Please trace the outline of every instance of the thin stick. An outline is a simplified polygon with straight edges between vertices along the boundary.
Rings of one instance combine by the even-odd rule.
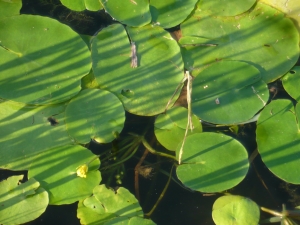
[[[182,143],[179,153],[178,159],[178,163],[181,164],[182,159],[183,149],[185,143],[189,128],[190,128],[192,132],[193,128],[192,119],[191,104],[191,96],[192,88],[191,77],[189,73],[189,71],[186,71],[185,77],[187,80],[187,94],[188,112],[188,117],[187,124],[184,137]]]
[[[165,108],[164,114],[166,112],[171,102],[178,91],[179,89],[185,81],[187,79],[184,75],[184,77],[180,83],[178,85],[173,94],[169,100]]]
[[[131,42],[131,66],[132,68],[136,68],[138,64],[138,60],[137,55],[135,42]]]
[[[137,165],[136,165],[134,170],[135,174],[135,196],[140,203],[139,187],[139,168],[140,168],[142,164],[149,152],[146,148],[142,157],[141,157]]]
[[[172,173],[174,165],[173,163],[173,166],[172,166],[168,180],[164,188],[157,201],[150,211],[151,212],[146,213],[145,216],[146,218],[150,218],[152,214],[160,202],[164,196],[168,188],[172,177]]]

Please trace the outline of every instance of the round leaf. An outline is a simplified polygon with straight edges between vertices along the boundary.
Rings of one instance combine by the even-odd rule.
[[[23,175],[10,177],[6,180],[0,182],[0,224],[22,224],[28,222],[37,218],[45,211],[49,201],[47,192],[43,188],[39,188],[40,184],[39,182],[32,178],[25,183],[19,184],[19,180],[23,180]]]
[[[66,109],[65,118],[67,129],[69,133],[77,142],[82,143],[88,143],[92,139],[100,143],[107,143],[112,141],[116,136],[123,128],[124,123],[125,119],[125,113],[122,104],[116,96],[108,91],[96,89],[85,89],[80,92],[76,97],[71,100]]]
[[[151,0],[150,3],[150,9],[152,17],[152,22],[164,28],[169,28],[174,27],[182,22],[191,13],[194,8],[196,3],[199,0],[187,0],[183,1],[169,0],[163,0],[165,1],[157,0]]]
[[[73,143],[67,132],[64,120],[64,115],[65,105],[57,105],[35,106],[18,103],[11,101],[0,102],[0,142],[1,146],[0,151],[0,167],[5,169],[18,170],[27,170],[35,156],[48,149],[64,145]]]
[[[287,100],[276,100],[267,105],[263,111],[262,111],[257,123],[256,138],[259,152],[263,161],[271,172],[284,181],[295,184],[300,184],[299,170],[300,158],[300,141],[299,126],[298,122],[300,117],[300,107],[298,103],[295,110],[291,101]]]
[[[100,0],[104,8],[114,19],[119,21],[120,22],[129,26],[135,26],[133,27],[143,26],[150,23],[151,21],[151,16],[149,8],[149,1],[145,0],[126,0],[122,1],[118,0]]]
[[[182,37],[199,37],[207,39],[203,44],[194,44],[194,42],[184,43],[182,54],[185,62],[185,67],[191,70],[195,69],[193,75],[196,75],[197,70],[202,71],[207,64],[224,59],[248,62],[258,68],[262,75],[262,79],[267,83],[276,80],[287,72],[297,62],[299,55],[299,35],[292,21],[279,11],[271,7],[261,3],[257,3],[255,7],[243,14],[235,17],[222,17],[209,15],[208,13],[199,9],[181,25]]]
[[[49,193],[50,204],[57,205],[73,203],[88,196],[92,193],[94,187],[99,184],[101,180],[101,176],[98,170],[100,163],[98,157],[95,161],[95,156],[89,150],[78,145],[68,145],[54,148],[47,150],[35,157],[28,172],[28,176],[29,178],[33,177],[40,182],[41,186]],[[78,167],[92,161],[88,166],[88,171],[85,178],[79,177],[76,172]]]
[[[79,202],[77,213],[77,217],[81,219],[80,220],[82,224],[103,224],[114,218],[122,217],[127,218],[138,216],[143,216],[142,208],[140,206],[136,198],[126,189],[122,187],[118,188],[115,192],[113,189],[108,189],[103,185],[99,185],[94,188],[93,192],[93,196],[87,198],[83,201]]]
[[[228,196],[223,196],[217,199],[214,204],[213,207],[212,217],[216,225],[233,225],[231,224],[240,225],[257,225],[259,221],[260,217],[260,212],[259,207],[256,203],[249,199],[241,196],[236,196],[230,195]]]
[[[257,0],[242,0],[244,1],[236,0],[200,0],[198,4],[200,9],[203,10],[208,11],[210,14],[218,16],[234,16],[242,13],[246,11],[252,7],[256,1]]]
[[[60,0],[62,4],[71,9],[71,10],[78,11],[88,10],[93,11],[97,11],[101,9],[102,9],[102,7],[99,1],[100,0]]]
[[[296,100],[299,101],[300,99],[299,87],[300,85],[300,66],[297,66],[293,68],[282,78],[282,83],[286,92]]]
[[[29,15],[22,15],[5,18],[0,21],[0,84],[1,82],[0,96],[3,98],[25,103],[40,104],[53,104],[65,101],[76,95],[80,90],[81,77],[88,73],[91,67],[90,54],[88,47],[78,34],[73,31],[70,27],[60,23],[56,20],[45,17]]]
[[[264,107],[269,97],[269,92],[266,84],[261,79],[260,72],[255,67],[243,62],[235,61],[223,61],[213,64],[201,72],[193,81],[192,104],[193,113],[203,120],[209,122],[219,124],[237,124],[249,120],[263,107]]]
[[[138,63],[136,68],[131,68],[131,49],[127,34],[123,26],[118,23],[102,29],[92,41],[92,50],[93,70],[96,77],[97,81],[101,88],[109,90],[118,96],[123,103],[126,110],[133,114],[148,116],[156,115],[164,111],[167,103],[173,95],[174,91],[183,78],[183,65],[179,46],[175,40],[171,38],[170,34],[159,27],[146,26],[139,28],[135,28],[127,27],[131,41],[135,43]],[[179,94],[174,96],[174,102]]]
[[[1,0],[3,1],[0,1],[0,18],[8,17],[11,16],[18,15],[20,14],[20,10],[22,7],[22,2],[21,0],[17,0],[5,1]]]
[[[188,110],[182,107],[174,107],[166,112],[166,114],[162,114],[157,117],[155,123],[155,135],[157,139],[163,146],[169,150],[175,151],[179,143],[180,144],[184,137],[188,119]],[[192,115],[192,123],[194,128],[192,132],[188,127],[188,136],[194,133],[202,133],[202,127],[200,122],[198,118],[194,115]]]
[[[182,163],[177,168],[176,172],[179,179],[184,185],[193,190],[204,192],[220,192],[226,190],[235,186],[243,180],[247,173],[249,165],[247,152],[243,145],[231,137],[222,134],[210,133],[197,133],[199,134],[194,134],[187,137],[183,148]],[[177,158],[180,149],[180,145],[177,149],[176,154]]]

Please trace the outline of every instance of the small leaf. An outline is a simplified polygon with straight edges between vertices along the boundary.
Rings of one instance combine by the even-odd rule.
[[[33,220],[37,218],[45,211],[49,201],[48,197],[48,193],[42,188],[40,188],[40,183],[33,178],[29,179],[27,182],[19,184],[19,180],[23,179],[23,175],[10,177],[6,180],[0,182],[0,224],[22,224]]]

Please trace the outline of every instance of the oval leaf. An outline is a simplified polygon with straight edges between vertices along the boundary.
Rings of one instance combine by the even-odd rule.
[[[243,62],[235,61],[224,61],[215,63],[204,70],[193,80],[192,105],[193,113],[203,120],[209,122],[219,124],[235,124],[247,121],[253,117],[262,107],[264,107],[269,97],[269,92],[266,84],[261,79],[260,72],[255,67]]]
[[[187,137],[183,149],[182,164],[178,166],[176,172],[179,179],[184,185],[193,190],[204,192],[220,192],[226,190],[235,186],[243,180],[247,173],[249,165],[247,157],[248,157],[246,149],[236,140],[226,135],[213,133],[201,133],[199,134],[194,134]],[[176,156],[178,157],[180,146],[176,150]]]
[[[104,8],[114,19],[119,21],[120,22],[129,26],[135,26],[133,27],[143,26],[150,23],[151,21],[151,16],[149,8],[149,1],[145,0],[126,0],[122,1],[118,0],[100,0]]]
[[[185,67],[194,71],[193,75],[202,70],[210,63],[224,59],[229,60],[236,60],[248,62],[258,68],[262,75],[262,79],[267,83],[275,80],[284,75],[288,70],[294,66],[298,59],[299,55],[299,35],[292,21],[279,11],[267,5],[258,2],[254,8],[243,14],[236,17],[226,17],[212,16],[199,9],[181,25],[182,36],[198,37],[209,39],[210,43],[207,39],[203,44],[195,44],[194,42],[184,43],[182,54],[185,62]]]
[[[179,47],[176,41],[171,38],[170,34],[159,27],[146,26],[139,28],[135,28],[127,27],[130,38],[135,44],[137,59],[137,68],[131,68],[131,48],[126,31],[122,25],[118,24],[114,24],[100,31],[92,41],[92,50],[93,70],[97,80],[101,88],[109,90],[118,96],[123,103],[126,110],[133,114],[148,116],[156,115],[164,111],[166,106],[174,91],[183,78],[183,64]],[[174,98],[174,102],[179,94],[179,93]]]
[[[107,91],[96,89],[85,89],[80,92],[76,97],[71,100],[66,109],[65,116],[66,126],[69,133],[77,142],[82,143],[88,143],[92,139],[100,143],[107,143],[112,141],[123,128],[124,123],[125,119],[125,113],[122,104],[117,97],[113,94]]]
[[[22,224],[33,220],[37,218],[45,211],[49,201],[48,194],[44,189],[39,187],[40,183],[33,178],[29,179],[27,182],[19,184],[19,180],[23,180],[23,175],[10,177],[6,180],[0,182],[0,224]]]
[[[259,221],[260,217],[260,211],[259,207],[256,203],[249,199],[242,196],[236,196],[230,195],[228,196],[223,196],[219,198],[214,202],[212,215],[214,222],[218,225],[233,225],[231,224],[240,225],[257,225]]]
[[[28,15],[20,15],[0,20],[0,81],[1,85],[0,94],[2,98],[26,103],[39,104],[53,104],[65,101],[76,95],[80,90],[81,77],[88,73],[91,67],[90,54],[88,47],[78,34],[73,31],[70,27],[60,23],[56,20],[45,17]]]
[[[28,176],[29,178],[33,177],[40,182],[41,186],[49,193],[49,204],[57,205],[66,204],[70,204],[91,195],[94,187],[99,184],[101,180],[101,176],[98,170],[100,163],[98,157],[95,161],[95,155],[91,153],[88,149],[78,145],[68,145],[47,150],[35,157],[28,172]],[[85,164],[88,164],[88,170],[85,178],[77,176],[77,168]]]
[[[284,181],[295,184],[300,184],[299,170],[300,158],[299,159],[300,151],[300,141],[299,126],[298,122],[300,117],[300,107],[298,103],[295,110],[291,101],[287,100],[275,100],[265,107],[258,120],[256,134],[256,138],[259,152],[263,161],[271,172]]]

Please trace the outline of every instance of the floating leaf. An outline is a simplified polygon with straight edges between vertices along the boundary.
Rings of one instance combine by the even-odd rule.
[[[5,0],[1,0],[0,3],[0,19],[6,17],[8,17],[18,15],[20,14],[20,10],[22,7],[22,1],[20,0],[11,0],[9,1]]]
[[[91,67],[90,54],[88,47],[78,34],[73,31],[70,27],[60,23],[56,20],[45,17],[29,15],[21,15],[5,18],[0,21],[0,82],[1,86],[0,93],[0,97],[20,102],[36,104],[54,104],[68,100],[79,92],[81,88],[80,86],[81,78],[88,73]]]
[[[300,82],[300,66],[297,66],[293,68],[282,78],[282,83],[287,93],[296,100],[299,101],[300,99],[300,94],[299,90]]]
[[[235,17],[226,17],[212,16],[198,8],[191,17],[181,24],[182,37],[190,37],[190,43],[186,42],[182,43],[184,47],[182,51],[186,69],[193,70],[193,75],[197,75],[198,71],[204,70],[205,66],[219,60],[235,60],[247,62],[260,70],[263,80],[268,83],[277,79],[286,73],[297,62],[299,55],[299,35],[292,21],[279,11],[271,7],[261,3],[257,3],[255,7],[248,12]],[[192,36],[194,39],[203,38],[203,44],[199,43],[200,40],[196,40],[196,45],[193,41]]]
[[[220,192],[226,190],[235,186],[243,180],[247,173],[249,165],[247,157],[248,157],[246,149],[236,140],[228,136],[222,134],[210,133],[205,132],[191,135],[187,137],[183,149],[182,164],[178,166],[176,172],[179,179],[184,185],[193,190],[204,192]],[[178,154],[181,146],[178,146],[176,156],[178,159]]]
[[[107,222],[112,219],[119,217],[129,218],[138,216],[143,218],[143,213],[141,208],[136,198],[126,189],[122,187],[118,188],[115,192],[113,189],[108,189],[103,185],[99,185],[94,188],[93,193],[94,195],[83,200],[79,201],[77,213],[77,216],[82,224],[106,224],[103,222]]]
[[[143,26],[150,23],[151,21],[151,16],[149,8],[149,1],[145,0],[126,0],[122,1],[118,0],[100,0],[104,8],[114,19],[119,21],[120,22],[129,26],[135,26],[133,27]]]
[[[263,107],[264,107],[269,97],[269,92],[266,84],[261,79],[260,71],[248,63],[236,61],[221,61],[213,64],[201,72],[193,81],[192,104],[192,109],[193,113],[203,120],[209,122],[219,124],[237,124],[249,120]]]
[[[107,143],[112,141],[123,128],[124,123],[125,119],[125,113],[122,104],[116,96],[108,91],[96,89],[85,89],[80,92],[76,97],[71,100],[66,109],[65,118],[67,129],[69,133],[77,142],[82,143],[88,143],[92,139],[100,143]]]
[[[86,178],[78,177],[77,174],[77,170],[79,166],[86,164],[96,157],[87,149],[78,145],[67,145],[50,149],[49,149],[36,156],[30,166],[28,173],[29,178],[33,177],[40,182],[41,186],[49,193],[49,204],[57,205],[73,203],[92,194],[93,188],[101,182],[101,176],[98,170],[100,164],[99,159],[97,159],[88,164],[88,171],[86,174]]]
[[[127,34],[123,26],[118,23],[102,29],[92,41],[92,50],[93,70],[96,77],[97,81],[102,89],[106,89],[117,95],[123,103],[126,110],[133,114],[148,116],[159,114],[165,110],[165,107],[183,77],[183,65],[180,50],[176,41],[171,38],[170,34],[159,27],[146,26],[139,28],[135,28],[127,27],[131,41],[135,42],[137,53],[138,63],[137,68],[131,68],[131,49]],[[175,101],[179,93],[174,98]]]
[[[104,223],[104,225],[154,225],[156,224],[152,221],[151,220],[139,217],[130,217],[132,218],[124,217],[117,217],[112,219],[107,222]]]
[[[100,4],[99,0],[60,0],[63,5],[71,9],[71,10],[78,11],[88,10],[93,11],[97,11],[101,9],[102,9],[102,5]]]
[[[151,0],[150,3],[150,9],[152,17],[152,22],[164,28],[169,28],[174,27],[184,21],[194,8],[196,3],[199,0],[187,0],[183,1],[171,0],[163,0],[165,1],[157,0]]]
[[[290,100],[275,100],[265,107],[258,120],[256,134],[256,138],[259,152],[263,161],[271,172],[284,181],[295,184],[300,184],[299,169],[300,157],[300,141],[299,126],[298,122],[300,117],[300,107],[298,102],[295,108]]]
[[[155,123],[155,135],[158,141],[167,149],[175,151],[178,145],[182,141],[184,137],[187,124],[188,110],[182,107],[174,107],[166,112],[166,114],[162,114],[157,117]],[[198,118],[194,115],[192,115],[192,122],[195,129],[192,131],[188,130],[188,136],[194,133],[198,133],[202,132],[202,127]]]
[[[0,156],[0,167],[5,169],[18,170],[28,170],[30,164],[35,156],[48,149],[64,145],[73,143],[66,130],[64,119],[64,114],[65,106],[61,104],[60,105],[44,106],[35,106],[18,103],[11,101],[0,102]]]
[[[27,182],[19,184],[19,180],[23,180],[23,175],[10,177],[6,180],[0,182],[0,224],[22,224],[28,222],[37,218],[45,211],[49,201],[48,197],[48,193],[42,188],[40,188],[40,183],[33,178],[29,179]]]
[[[273,7],[278,9],[286,14],[286,16],[292,18],[292,20],[295,24],[298,29],[299,35],[300,33],[300,24],[299,9],[300,11],[299,1],[297,0],[259,0],[259,1],[272,6]]]
[[[211,14],[217,16],[235,16],[244,12],[250,9],[256,2],[256,0],[246,0],[242,1],[236,0],[200,0],[198,4],[201,11],[208,11],[210,15]]]
[[[251,200],[247,198],[242,196],[237,196],[230,195],[226,196],[222,196],[216,200],[213,206],[212,216],[214,221],[217,225],[231,225],[233,224],[238,225],[257,225],[259,221],[260,217],[260,212],[259,207],[256,203]]]

